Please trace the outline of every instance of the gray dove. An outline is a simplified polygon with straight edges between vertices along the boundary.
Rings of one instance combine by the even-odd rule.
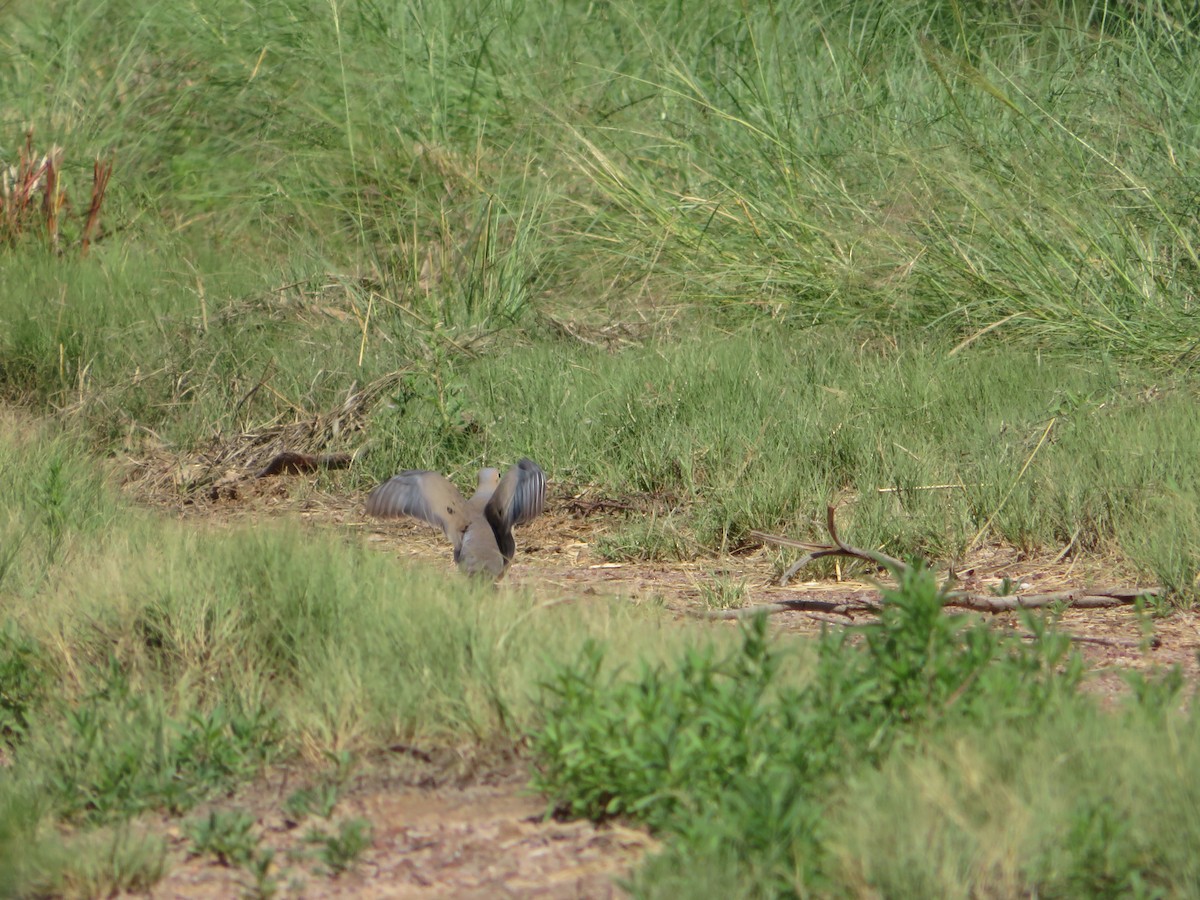
[[[543,470],[532,460],[523,458],[500,477],[498,468],[486,468],[479,470],[477,491],[466,501],[457,488],[441,474],[423,470],[405,470],[376,487],[367,497],[366,514],[379,517],[411,516],[441,528],[453,546],[455,563],[467,574],[501,578],[516,553],[512,527],[530,522],[544,510],[546,477]]]

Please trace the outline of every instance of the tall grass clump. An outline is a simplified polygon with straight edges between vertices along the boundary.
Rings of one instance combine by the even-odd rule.
[[[445,739],[466,733],[486,745],[510,740],[514,726],[529,716],[528,684],[543,664],[542,653],[531,652],[547,629],[571,629],[576,613],[569,609],[534,612],[531,599],[517,592],[493,592],[492,587],[446,580],[441,572],[398,571],[393,560],[319,536],[284,530],[265,534],[171,535],[119,580],[115,597],[99,591],[98,609],[116,610],[108,627],[132,640],[127,665],[175,687],[194,702],[197,694],[208,703],[255,704],[267,695],[295,740],[312,747],[341,748],[394,739]],[[618,628],[621,615],[605,608],[584,617],[601,629]],[[84,639],[81,646],[93,653],[98,649]],[[569,639],[559,645],[570,656]]]
[[[102,559],[64,573],[37,598],[14,604],[9,612],[24,634],[41,645],[40,663],[63,678],[63,692],[70,697],[122,693],[115,688],[96,688],[115,678],[129,682],[131,695],[157,694],[166,713],[269,710],[285,751],[370,747],[388,739],[431,740],[470,735],[484,745],[503,744],[531,713],[530,687],[549,660],[538,650],[551,630],[560,636],[556,647],[569,658],[591,629],[622,631],[629,616],[605,604],[583,611],[566,606],[542,610],[520,592],[503,592],[418,569],[399,571],[392,559],[327,538],[282,528],[198,534],[147,522],[133,524]],[[645,649],[660,639],[652,629]]]
[[[54,573],[81,563],[104,545],[105,534],[118,514],[118,505],[104,473],[88,456],[85,442],[23,415],[0,412],[0,494],[5,498],[0,510],[0,595],[29,595],[44,587]]]
[[[69,851],[48,824],[62,821],[95,840],[146,812],[182,813],[257,776],[272,762],[325,759],[338,753],[365,753],[397,743],[469,746],[483,762],[511,749],[533,720],[537,683],[554,664],[570,661],[589,635],[610,635],[636,656],[688,639],[608,603],[582,609],[563,604],[541,609],[529,596],[445,578],[443,573],[401,569],[386,556],[287,528],[204,534],[154,523],[126,524],[120,539],[29,595],[5,595],[6,624],[0,635],[0,739],[8,762],[0,799],[0,861],[20,845],[32,848],[13,876],[27,894],[70,874]]]
[[[550,150],[542,104],[567,80],[577,80],[572,58],[594,50],[573,36],[576,16],[567,10],[545,18],[498,5],[477,11],[471,4],[448,2],[425,7],[313,2],[252,8],[233,2],[148,7],[125,0],[108,0],[99,7],[70,4],[17,16],[7,65],[12,117],[36,123],[48,141],[69,133],[75,147],[110,149],[120,161],[112,183],[118,216],[137,219],[135,234],[177,232],[196,247],[215,240],[221,250],[251,255],[284,271],[292,254],[309,254],[351,281],[364,274],[403,294],[388,296],[417,310],[444,312],[452,323],[513,315],[525,283],[542,281],[556,269],[552,224],[541,218],[563,189],[537,171],[538,159]],[[98,77],[80,77],[102,63]]]
[[[868,887],[883,894],[929,893],[939,895],[1036,893],[1045,896],[1188,896],[1200,886],[1200,872],[1190,852],[1200,822],[1195,813],[1195,716],[1180,714],[1182,680],[1177,672],[1132,678],[1134,692],[1120,711],[1105,713],[1083,707],[1064,717],[1040,722],[1037,728],[965,735],[889,759],[885,766],[857,775],[832,817],[830,841],[840,879],[857,891]]]
[[[33,245],[0,251],[0,277],[8,287],[0,307],[0,397],[83,413],[105,444],[142,444],[149,432],[173,444],[193,445],[211,433],[334,405],[352,386],[423,361],[431,345],[459,347],[477,333],[524,328],[531,323],[535,300],[558,275],[565,213],[556,199],[565,190],[534,169],[547,138],[524,124],[545,71],[529,67],[525,33],[513,31],[513,15],[499,8],[477,12],[447,4],[412,10],[351,3],[304,3],[251,9],[236,3],[164,6],[109,0],[98,7],[71,3],[15,10],[0,67],[6,90],[0,162],[15,164],[28,124],[43,142],[63,147],[66,162],[96,155],[116,158],[105,207],[104,230],[87,261],[56,258]]]
[[[545,341],[559,319],[603,318],[736,322],[763,319],[786,333],[852,324],[887,338],[920,333],[959,355],[999,343],[1190,371],[1195,361],[1195,118],[1187,113],[1197,77],[1195,19],[1181,4],[1041,4],[821,3],[790,7],[621,3],[542,10],[523,5],[303,3],[250,8],[233,2],[150,5],[111,0],[19,8],[1,62],[13,132],[0,140],[13,160],[29,125],[42,141],[65,148],[65,160],[116,158],[105,201],[105,233],[87,261],[46,259],[30,251],[0,253],[0,278],[12,286],[0,303],[0,396],[85,412],[106,443],[140,445],[152,435],[183,445],[332,406],[353,386],[399,370],[432,380],[498,344]],[[472,428],[448,412],[451,428]]]
[[[721,309],[759,312],[795,323],[844,322],[931,326],[965,341],[990,333],[1030,345],[1110,352],[1167,366],[1195,366],[1194,311],[1199,272],[1192,176],[1198,147],[1195,117],[1188,114],[1200,53],[1196,16],[1179,9],[1157,15],[1145,5],[1037,4],[1022,8],[986,4],[864,3],[708,8],[701,19],[629,6],[616,13],[644,40],[650,67],[627,78],[640,103],[597,128],[578,124],[578,165],[605,190],[622,215],[609,220],[633,266],[670,271]]]
[[[1145,889],[1187,893],[1198,874],[1185,848],[1194,842],[1200,822],[1190,811],[1198,780],[1187,770],[1192,720],[1178,713],[1180,678],[1139,680],[1126,713],[1105,717],[1078,688],[1083,668],[1064,640],[1030,618],[1032,644],[1002,637],[984,622],[946,616],[930,572],[917,571],[888,593],[882,618],[851,639],[845,632],[822,634],[808,676],[780,677],[790,651],[766,639],[764,618],[746,627],[740,651],[693,651],[671,664],[650,664],[606,678],[597,670],[604,649],[594,646],[580,664],[560,669],[546,685],[547,709],[532,738],[538,767],[533,781],[560,813],[597,819],[619,817],[644,822],[665,837],[665,848],[634,877],[634,895],[652,897],[718,893],[736,897],[861,894],[1062,893]],[[1159,771],[1162,780],[1183,779],[1166,821],[1151,822],[1159,806],[1134,773],[1171,741]],[[1124,824],[1132,819],[1149,830],[1126,844]]]

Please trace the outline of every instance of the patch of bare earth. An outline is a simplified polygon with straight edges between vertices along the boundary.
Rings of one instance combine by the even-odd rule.
[[[574,598],[578,603],[597,596],[622,597],[634,603],[657,604],[681,616],[707,609],[707,587],[716,581],[741,587],[743,603],[754,606],[810,598],[834,603],[878,596],[878,586],[862,576],[803,581],[804,573],[786,587],[776,584],[776,551],[760,548],[744,553],[694,561],[607,561],[596,553],[596,539],[612,526],[612,519],[596,522],[571,516],[555,508],[518,534],[518,553],[507,581],[551,598]],[[1121,671],[1179,665],[1188,679],[1200,680],[1200,613],[1181,610],[1159,618],[1130,605],[1104,609],[1066,609],[1057,615],[1058,629],[1072,636],[1092,669],[1087,688],[1113,698],[1124,691]],[[989,546],[980,548],[957,572],[957,587],[981,593],[998,589],[1006,580],[1025,594],[1051,593],[1096,584],[1136,584],[1136,578],[1107,559],[1081,556],[1063,560],[1057,553],[1029,554],[1012,547]],[[356,505],[338,512],[327,508],[313,517],[330,516],[367,532],[367,541],[398,557],[450,566],[448,550],[437,531],[412,521],[376,522],[364,519]],[[771,622],[781,632],[813,636],[825,628],[850,626],[871,621],[871,614],[833,615],[820,612],[788,611],[772,613]],[[986,614],[993,626],[1020,634],[1027,633],[1020,613]],[[713,621],[712,627],[737,627],[733,621]]]
[[[293,818],[284,812],[288,795],[306,782],[299,771],[276,772],[264,782],[213,805],[216,810],[238,809],[252,816],[259,839],[255,854],[273,853],[267,875],[273,890],[291,897],[438,898],[604,898],[625,896],[616,883],[654,842],[642,832],[617,826],[597,826],[584,822],[563,823],[544,819],[545,804],[523,791],[524,776],[516,769],[472,783],[437,783],[437,776],[419,777],[408,763],[372,760],[340,790],[335,814],[326,819],[313,816]],[[259,887],[250,867],[224,865],[210,855],[192,855],[193,843],[177,820],[165,819],[151,826],[167,835],[169,844],[168,873],[149,893],[155,898],[206,898],[243,896]],[[370,842],[348,869],[334,875],[322,858],[315,835],[334,833],[345,823],[359,820],[369,823]],[[190,812],[188,819],[203,819],[208,808]]]
[[[288,895],[388,897],[620,897],[617,879],[628,874],[654,842],[646,833],[623,828],[543,821],[543,804],[523,792],[524,776],[517,765],[503,779],[461,784],[418,784],[389,776],[387,765],[374,767],[352,786],[338,806],[337,818],[360,817],[370,822],[373,838],[356,866],[334,878],[303,854],[305,828],[282,817],[279,783],[260,785],[225,802],[222,807],[242,805],[254,812],[265,845],[275,851],[278,887]],[[776,585],[780,556],[768,549],[689,562],[608,562],[596,551],[597,541],[630,512],[624,503],[583,509],[559,495],[540,519],[517,533],[518,553],[504,585],[530,590],[548,601],[586,603],[609,597],[659,606],[680,618],[705,607],[713,581],[740,585],[742,602],[760,604],[797,599],[846,600],[875,593],[875,586],[859,577]],[[183,518],[214,526],[274,517],[301,520],[315,527],[352,531],[402,565],[412,561],[452,568],[449,549],[438,531],[411,520],[380,522],[364,517],[361,498],[330,495],[313,488],[313,476],[252,479],[234,472],[189,502],[157,493],[153,501]],[[1190,679],[1199,677],[1200,618],[1192,611],[1157,619],[1124,607],[1062,612],[1058,626],[1073,636],[1093,668],[1087,686],[1114,703],[1124,690],[1123,671],[1179,664]],[[1129,573],[1114,571],[1110,560],[1027,556],[1010,547],[981,548],[958,572],[961,585],[983,592],[1008,580],[1027,592],[1047,592],[1096,583],[1132,582]],[[172,868],[152,893],[157,897],[224,897],[249,888],[247,870],[223,867],[209,858],[192,858],[177,821],[161,823],[172,839]],[[790,611],[771,616],[776,630],[801,636],[869,621],[869,617]],[[994,626],[1020,633],[1026,628],[1017,614],[990,615]],[[737,627],[733,622],[713,621],[711,628]]]

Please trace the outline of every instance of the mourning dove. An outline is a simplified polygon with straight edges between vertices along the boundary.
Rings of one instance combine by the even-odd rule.
[[[441,528],[453,546],[455,563],[467,574],[501,578],[516,552],[512,527],[532,521],[544,508],[546,478],[541,468],[529,458],[512,465],[501,479],[497,468],[480,469],[477,490],[469,500],[464,500],[458,489],[441,474],[423,470],[406,470],[379,485],[368,496],[365,509],[368,515],[383,517],[411,516]]]

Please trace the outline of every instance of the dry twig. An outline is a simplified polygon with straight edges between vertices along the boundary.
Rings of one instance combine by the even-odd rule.
[[[310,454],[291,451],[283,451],[270,460],[267,465],[254,474],[257,479],[282,474],[291,474],[314,471],[321,468],[330,469],[349,468],[354,458],[354,453]]]
[[[105,163],[97,158],[94,162],[92,192],[81,239],[81,255],[86,257],[90,245],[96,232],[101,209],[114,164],[112,158]]]
[[[1140,598],[1159,596],[1159,589],[1142,587],[1090,587],[1078,590],[996,596],[991,594],[953,590],[944,591],[945,605],[979,612],[998,613],[1058,606],[1090,609],[1131,605]],[[835,506],[827,506],[826,525],[832,544],[818,544],[753,530],[751,536],[764,542],[806,550],[805,554],[780,577],[778,585],[783,586],[803,567],[818,559],[830,556],[854,558],[874,563],[898,576],[912,571],[911,565],[881,552],[855,547],[844,542],[838,535],[835,519]],[[849,615],[855,612],[877,612],[881,606],[880,599],[864,594],[853,599],[836,603],[809,599],[781,601],[731,610],[699,611],[693,614],[706,619],[739,619],[785,611],[809,611]]]
[[[156,493],[163,492],[167,485],[192,498],[203,496],[213,499],[235,496],[242,482],[283,473],[342,468],[352,464],[365,451],[362,445],[352,452],[335,452],[337,445],[346,446],[348,439],[362,432],[367,417],[378,402],[391,392],[405,373],[400,370],[361,387],[351,386],[342,401],[331,409],[316,414],[296,407],[296,419],[290,422],[274,422],[251,431],[237,430],[218,436],[208,448],[189,460],[168,459],[139,478],[144,489]],[[272,390],[265,377],[250,390]]]
[[[1145,647],[1156,649],[1162,645],[1161,637],[1153,636],[1145,641],[1136,641],[1095,637],[1069,633],[1065,635],[1073,642],[1108,647],[1125,650],[1140,651]],[[1028,633],[1019,633],[1019,637],[1024,640],[1030,640],[1037,639],[1035,635]]]

